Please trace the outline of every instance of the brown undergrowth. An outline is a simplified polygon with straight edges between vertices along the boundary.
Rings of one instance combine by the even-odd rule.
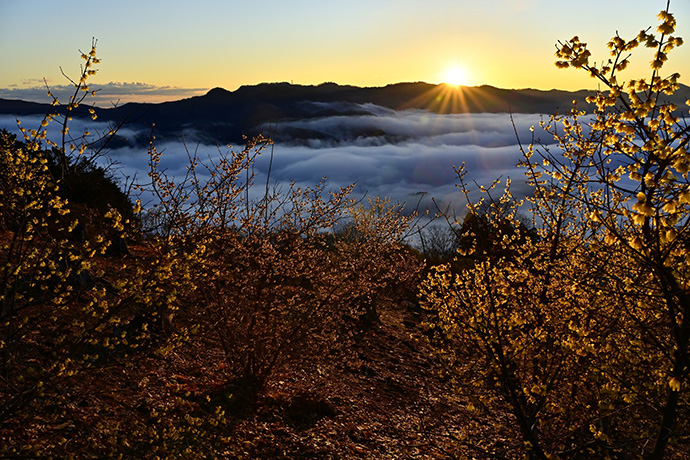
[[[443,376],[441,366],[427,340],[421,315],[411,303],[402,304],[386,302],[381,309],[379,321],[359,340],[316,362],[303,361],[288,368],[275,379],[257,403],[255,412],[238,422],[234,441],[228,448],[227,455],[241,458],[456,458],[458,446],[451,442],[453,430],[464,425],[466,414],[461,407],[451,406],[446,398],[451,388]]]
[[[153,345],[124,350],[121,355],[112,350],[101,358],[85,362],[75,378],[66,378],[59,387],[64,393],[56,396],[50,388],[33,406],[34,413],[19,413],[2,424],[4,452],[42,452],[63,457],[81,454],[141,458],[457,458],[460,445],[454,441],[455,430],[465,425],[469,412],[447,399],[452,390],[427,336],[424,313],[412,302],[383,300],[378,303],[378,318],[359,334],[350,334],[326,353],[300,356],[278,370],[258,395],[244,396],[242,387],[227,384],[219,350],[202,347],[194,340],[177,342],[169,352],[161,352],[162,345],[184,327],[184,315],[161,320],[160,329],[151,323]],[[141,245],[132,245],[124,258],[100,256],[93,261],[102,275],[96,282],[110,289],[120,278],[133,275],[136,263],[155,258],[155,253]],[[135,314],[135,310],[121,313],[123,318]],[[60,399],[51,410],[51,399]]]

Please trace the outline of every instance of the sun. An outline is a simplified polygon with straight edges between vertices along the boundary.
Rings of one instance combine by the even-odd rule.
[[[444,83],[455,86],[467,85],[469,78],[469,73],[464,67],[454,66],[447,69],[444,74]]]

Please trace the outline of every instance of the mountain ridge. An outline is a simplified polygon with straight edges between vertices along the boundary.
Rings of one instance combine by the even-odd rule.
[[[240,86],[235,92],[218,87],[212,88],[204,95],[160,103],[146,103],[130,102],[117,107],[97,109],[100,121],[123,122],[150,129],[155,123],[156,136],[160,138],[178,138],[184,133],[194,133],[198,141],[223,144],[242,142],[243,136],[266,135],[266,127],[285,121],[340,115],[350,116],[363,115],[375,115],[365,104],[371,104],[392,110],[424,110],[439,114],[464,113],[536,113],[551,114],[570,110],[574,100],[580,109],[587,109],[586,97],[595,92],[586,90],[579,91],[524,89],[503,89],[487,85],[457,88],[443,84],[436,85],[422,82],[395,83],[381,87],[359,87],[328,82],[317,85],[296,85],[284,82]],[[21,116],[45,114],[52,107],[48,104],[0,98],[0,113]],[[690,97],[690,88],[681,84],[681,88],[671,100],[679,105]],[[88,108],[85,104],[73,112],[73,117],[88,117]]]

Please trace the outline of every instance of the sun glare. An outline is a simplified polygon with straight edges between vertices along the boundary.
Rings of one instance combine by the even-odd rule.
[[[465,68],[459,67],[452,67],[447,69],[444,75],[444,83],[455,86],[467,85],[468,79],[468,73]]]

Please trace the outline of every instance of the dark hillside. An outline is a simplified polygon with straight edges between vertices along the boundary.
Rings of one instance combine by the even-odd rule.
[[[455,90],[446,86],[417,82],[392,84],[382,87],[357,87],[325,83],[315,86],[294,85],[287,83],[264,83],[253,86],[241,86],[235,92],[216,87],[204,95],[176,101],[155,104],[143,103],[128,103],[118,107],[98,109],[99,120],[119,122],[123,120],[129,125],[148,130],[154,124],[158,139],[178,139],[182,135],[209,144],[241,144],[243,135],[268,134],[266,126],[284,121],[339,115],[374,115],[371,111],[360,105],[369,103],[394,110],[416,109],[439,113],[535,113],[550,114],[568,111],[576,100],[581,109],[590,110],[584,99],[592,93],[584,90],[575,92],[556,90],[545,91],[532,89],[501,89],[486,85]],[[46,104],[39,104],[21,101],[0,99],[0,113],[18,115],[44,114],[50,107]],[[690,98],[690,87],[683,86],[670,100],[680,107]],[[74,116],[88,117],[87,107],[82,106],[75,111]],[[340,105],[316,110],[309,103],[335,104]],[[137,143],[146,145],[148,139],[137,139]]]
[[[259,134],[259,127],[288,120],[305,119],[336,115],[372,115],[370,111],[360,105],[369,103],[394,110],[417,109],[440,113],[508,113],[551,113],[571,106],[573,98],[583,102],[588,93],[584,91],[573,93],[564,91],[507,90],[487,86],[462,88],[459,92],[445,86],[417,82],[365,88],[327,83],[316,86],[293,85],[288,83],[274,83],[240,87],[235,92],[216,87],[204,95],[176,101],[156,104],[128,103],[118,107],[98,109],[99,120],[119,122],[124,119],[127,124],[149,129],[154,123],[158,138],[178,138],[182,133],[191,134],[203,142],[224,144],[241,142],[242,136]],[[0,113],[22,115],[43,114],[49,109],[48,105],[0,99]],[[339,104],[341,107],[322,107],[317,111],[310,103]],[[87,107],[79,107],[73,115],[88,117]]]

